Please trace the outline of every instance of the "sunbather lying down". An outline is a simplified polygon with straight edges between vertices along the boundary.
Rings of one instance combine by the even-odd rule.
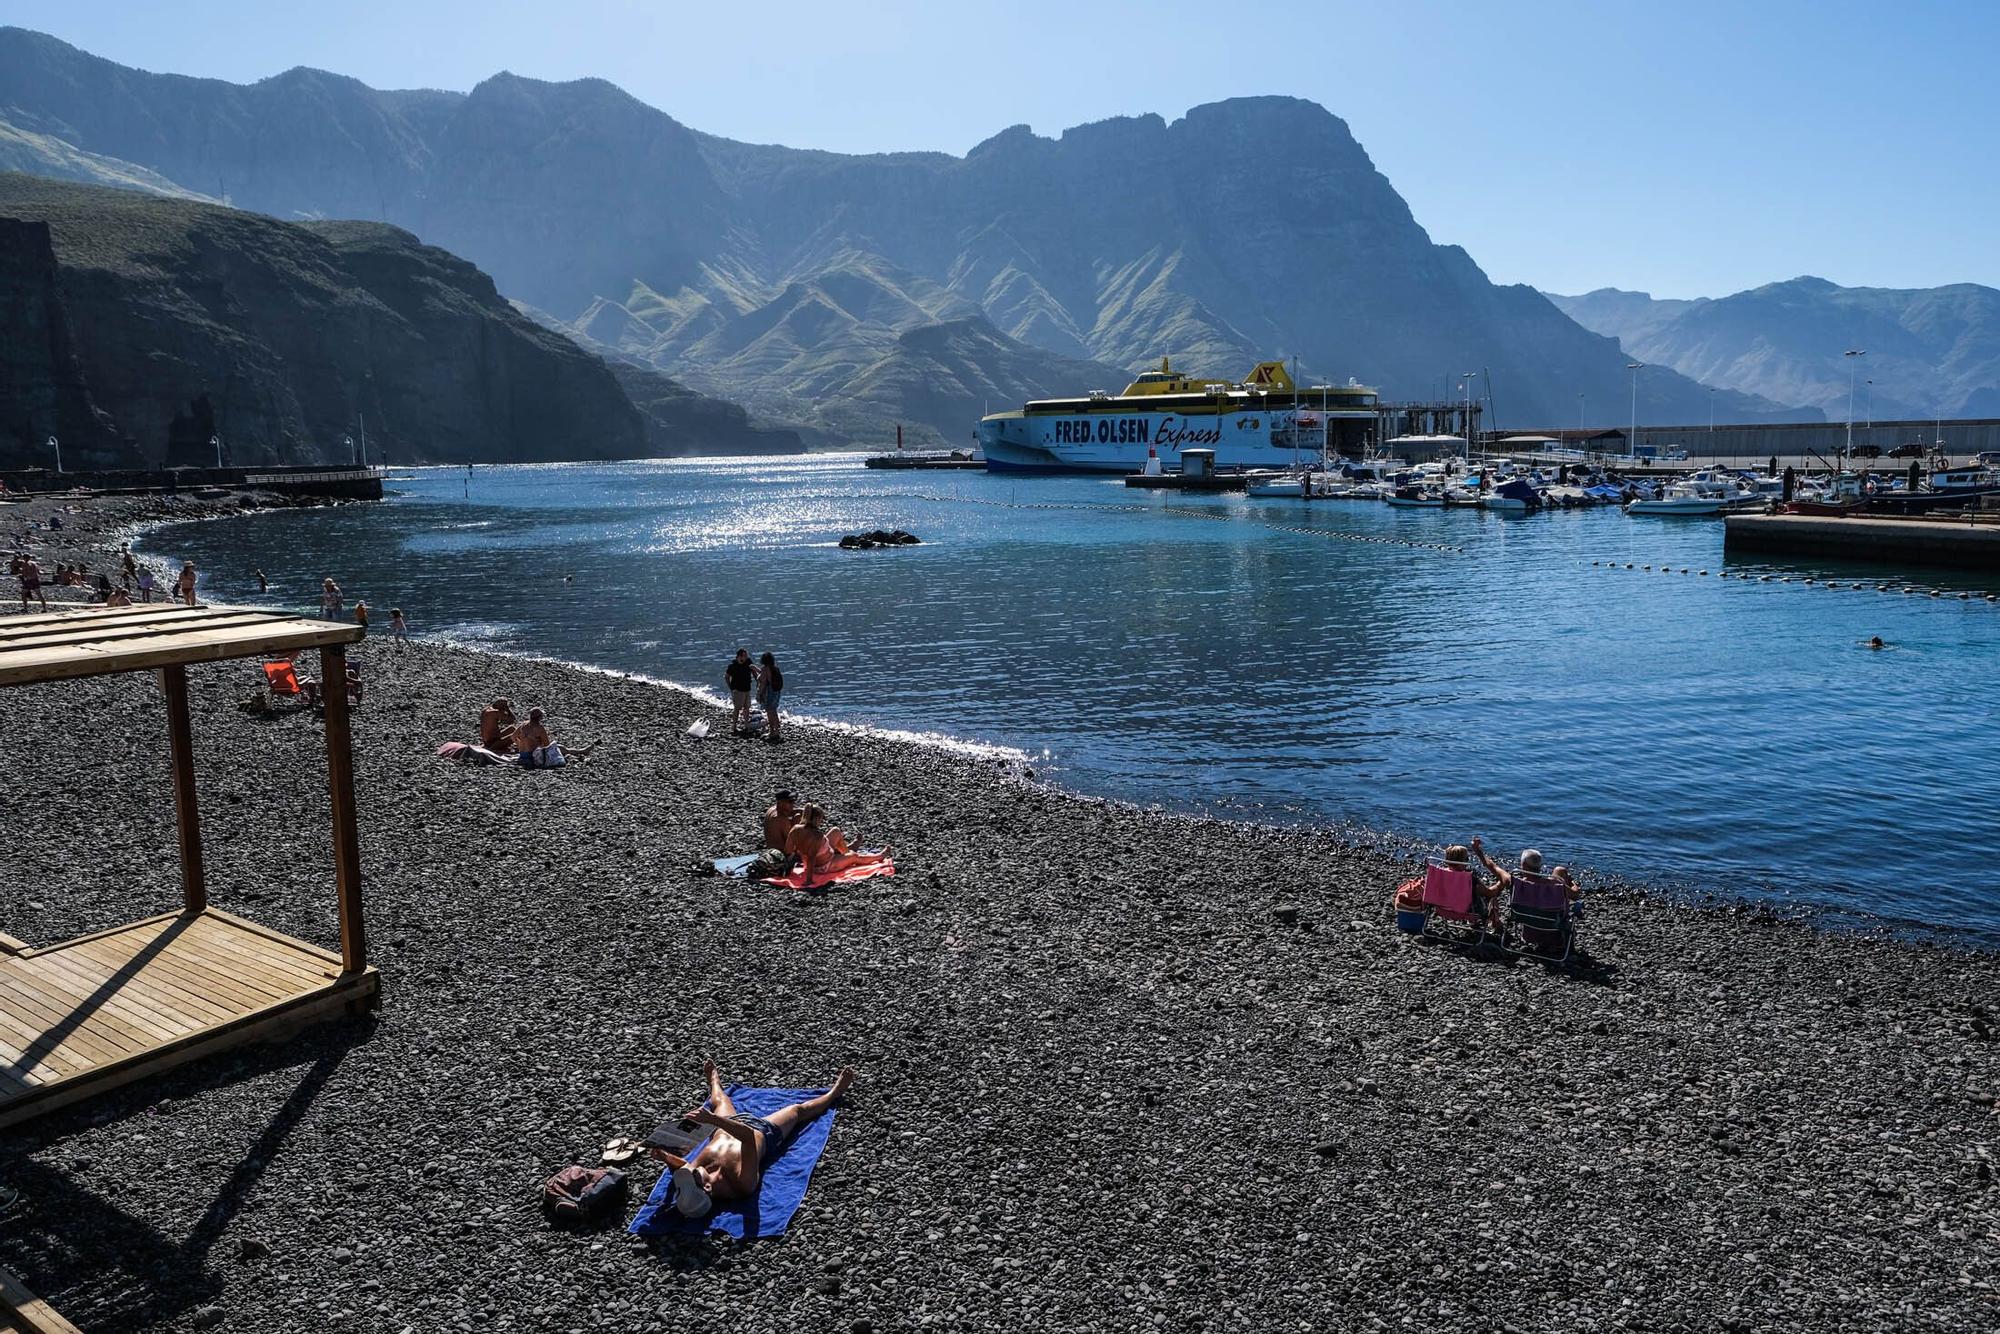
[[[675,1207],[686,1217],[700,1218],[718,1206],[756,1197],[764,1165],[777,1157],[803,1127],[811,1123],[839,1101],[853,1082],[854,1071],[843,1066],[830,1090],[808,1101],[789,1104],[767,1117],[748,1115],[739,1117],[723,1086],[713,1061],[704,1062],[704,1074],[708,1082],[709,1106],[691,1111],[687,1118],[716,1130],[689,1161],[658,1147],[649,1152],[672,1169],[676,1186]]]

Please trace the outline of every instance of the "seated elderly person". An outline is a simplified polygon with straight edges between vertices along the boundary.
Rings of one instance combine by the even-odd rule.
[[[1500,928],[1499,897],[1508,884],[1507,874],[1485,858],[1480,839],[1475,836],[1470,845],[1451,844],[1444,851],[1441,864],[1448,869],[1472,872],[1475,853],[1496,878],[1493,882],[1482,881],[1474,871],[1472,878],[1474,901],[1489,927],[1497,932]],[[1415,933],[1423,931],[1425,877],[1418,876],[1398,884],[1393,901],[1398,929]]]

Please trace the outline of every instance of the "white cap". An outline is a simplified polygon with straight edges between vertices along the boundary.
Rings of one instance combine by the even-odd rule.
[[[674,1204],[676,1209],[684,1216],[691,1219],[706,1215],[712,1207],[712,1200],[708,1193],[700,1184],[691,1168],[683,1166],[675,1169],[672,1174],[676,1189]]]

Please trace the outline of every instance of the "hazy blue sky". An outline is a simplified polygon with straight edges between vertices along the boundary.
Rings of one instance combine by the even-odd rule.
[[[1623,3],[1544,0],[1273,5],[1155,0],[1151,4],[887,2],[641,3],[637,0],[352,0],[304,5],[272,0],[189,0],[181,5],[95,0],[7,0],[0,17],[140,68],[251,81],[303,63],[353,75],[375,86],[467,88],[498,69],[551,80],[601,75],[693,127],[734,138],[847,151],[926,148],[959,153],[1015,122],[1045,134],[1110,115],[1156,111],[1172,119],[1195,103],[1270,91],[1313,98],[1344,118],[1435,239],[1464,245],[1493,278],[1567,292],[1612,284],[1672,296],[1715,295],[1808,272],[1847,284],[1907,286],[2000,279],[1994,219],[2000,216],[1999,2],[1934,0]]]

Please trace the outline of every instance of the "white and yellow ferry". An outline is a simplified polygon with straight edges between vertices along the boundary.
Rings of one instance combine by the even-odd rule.
[[[1243,382],[1233,383],[1175,372],[1165,357],[1157,370],[1143,372],[1119,395],[1095,391],[1081,398],[1032,400],[1019,410],[990,414],[980,421],[979,440],[989,471],[1052,473],[1128,473],[1141,471],[1152,453],[1171,469],[1184,448],[1213,449],[1217,467],[1285,468],[1297,464],[1302,454],[1361,451],[1376,421],[1377,391],[1359,385],[1298,387],[1282,361],[1260,362]]]

